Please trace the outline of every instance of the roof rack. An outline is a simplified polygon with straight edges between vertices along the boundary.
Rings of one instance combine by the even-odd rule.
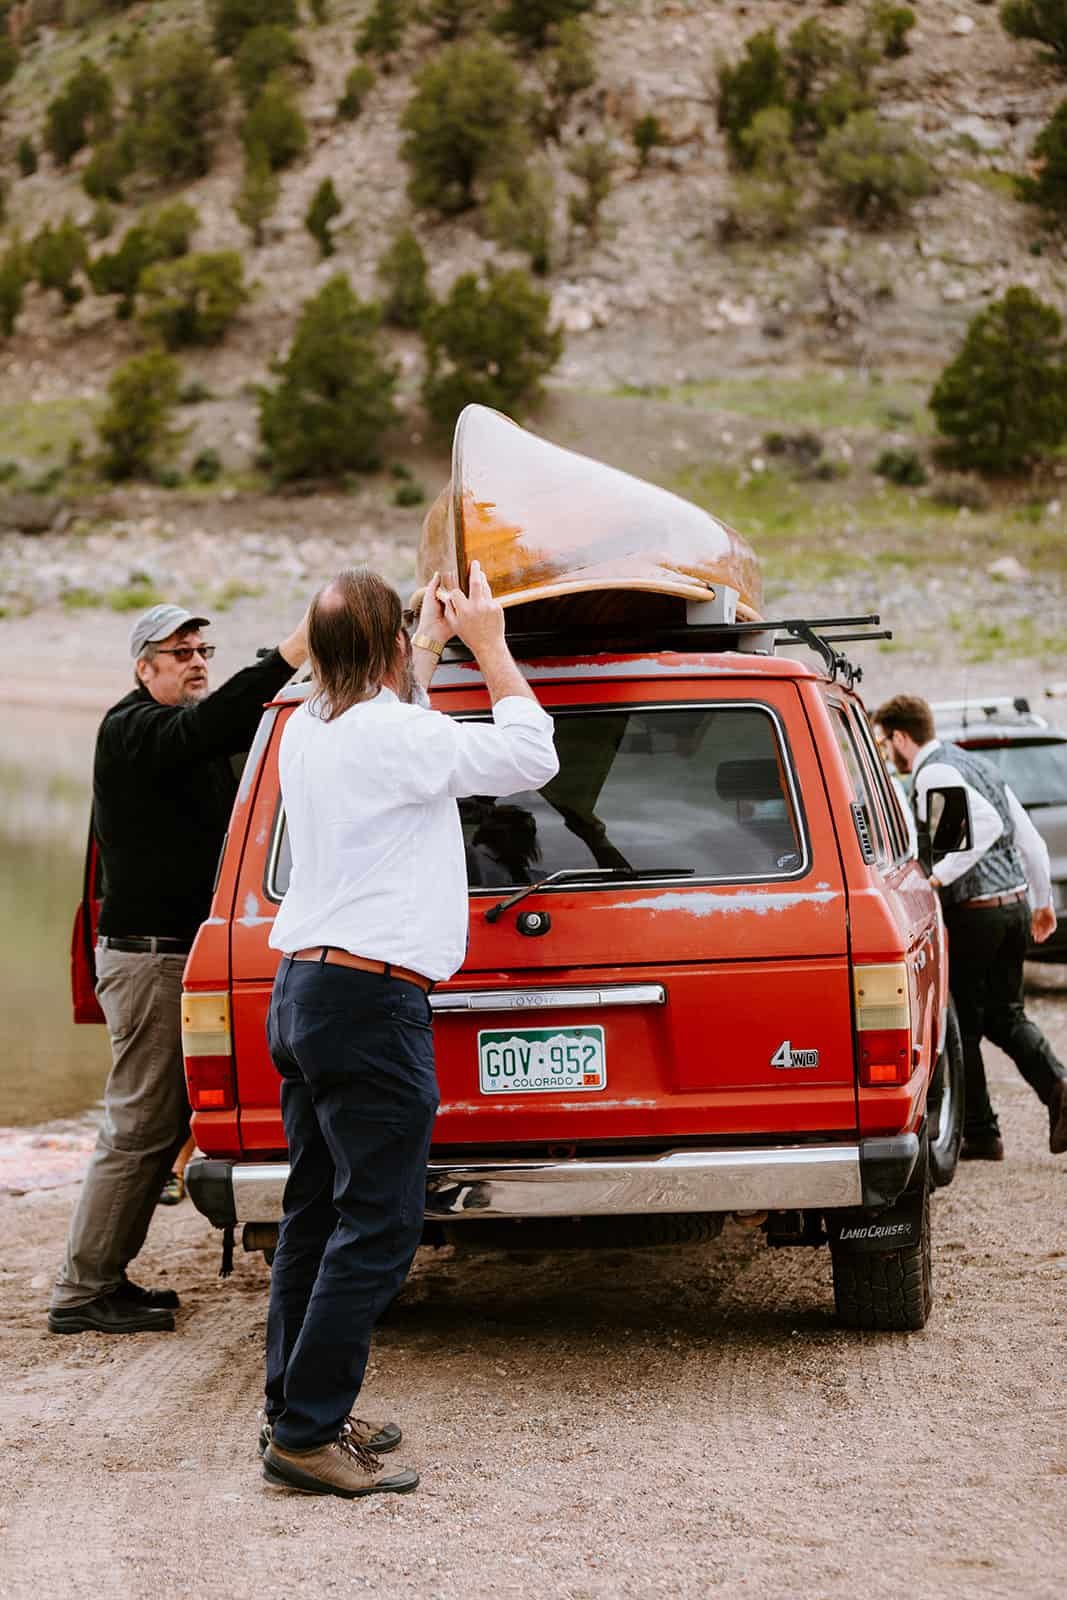
[[[931,707],[937,725],[964,727],[998,725],[1048,727],[1047,719],[1031,710],[1029,699],[1024,696],[993,696],[987,697],[932,702]]]
[[[717,621],[707,614],[723,610],[721,592],[714,602],[689,604],[685,624],[643,626],[638,637],[621,631],[618,623],[599,628],[588,625],[568,631],[560,629],[509,633],[508,642],[514,654],[519,658],[603,650],[622,653],[636,648],[729,650],[752,654],[773,655],[779,646],[803,644],[818,654],[831,681],[842,681],[851,689],[862,679],[862,669],[835,647],[843,643],[892,639],[891,630],[873,631],[881,621],[879,614],[818,618],[794,618],[740,621],[732,615]],[[465,659],[467,652],[453,643],[448,650],[453,659]]]

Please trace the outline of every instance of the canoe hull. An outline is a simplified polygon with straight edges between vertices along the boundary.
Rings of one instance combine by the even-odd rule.
[[[417,573],[422,584],[436,571],[454,572],[465,586],[469,563],[476,558],[505,607],[586,597],[645,593],[673,597],[676,602],[709,601],[724,584],[739,594],[739,614],[759,617],[762,597],[761,575],[755,555],[743,537],[695,505],[659,487],[539,438],[493,410],[472,404],[462,412],[455,429],[451,480],[425,517]]]

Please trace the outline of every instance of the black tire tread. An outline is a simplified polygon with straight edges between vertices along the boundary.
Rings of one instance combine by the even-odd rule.
[[[870,1331],[905,1332],[921,1330],[926,1324],[932,1304],[931,1246],[929,1220],[929,1194],[925,1197],[920,1243],[900,1250],[864,1253],[831,1247],[834,1294],[838,1319],[845,1327]]]

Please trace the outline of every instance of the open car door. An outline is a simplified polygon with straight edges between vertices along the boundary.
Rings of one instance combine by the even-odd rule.
[[[96,997],[95,941],[101,902],[99,857],[91,821],[86,850],[82,898],[75,913],[71,943],[71,991],[74,1023],[104,1023],[105,1019]]]

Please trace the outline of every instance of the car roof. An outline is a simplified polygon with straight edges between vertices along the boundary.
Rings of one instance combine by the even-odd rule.
[[[1060,742],[1064,737],[1051,727],[1046,718],[1032,710],[1028,699],[1023,696],[991,696],[979,699],[931,702],[938,739],[963,745],[998,745],[1022,742]]]
[[[714,678],[772,680],[818,680],[829,682],[828,676],[805,662],[786,657],[740,652],[678,652],[665,650],[619,654],[601,653],[519,661],[520,670],[528,681],[538,683],[594,682],[633,679],[682,678]],[[480,668],[473,659],[444,660],[434,674],[433,689],[478,688],[484,681]],[[309,682],[287,685],[271,703],[276,705],[305,700],[312,689]],[[843,684],[837,687],[848,693]]]

